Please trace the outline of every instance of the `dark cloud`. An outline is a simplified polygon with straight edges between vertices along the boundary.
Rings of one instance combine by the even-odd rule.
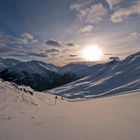
[[[0,46],[0,53],[7,53],[13,51],[12,49],[5,46]]]
[[[111,57],[108,59],[113,60],[119,61],[121,59],[117,56],[113,56],[115,57]]]
[[[71,54],[68,56],[72,57],[76,57],[78,55]]]
[[[48,53],[53,52],[60,52],[60,50],[56,49],[50,49],[45,51]]]
[[[53,57],[57,57],[55,56],[59,57],[61,56],[57,53],[50,53],[49,56]]]
[[[67,43],[66,45],[71,47],[76,45],[73,43]]]
[[[49,40],[45,43],[48,45],[56,47],[61,47],[61,44],[58,42],[53,40]]]
[[[45,53],[40,53],[30,52],[28,53],[27,54],[27,55],[32,56],[40,57],[45,58],[43,57],[47,57],[49,56]]]

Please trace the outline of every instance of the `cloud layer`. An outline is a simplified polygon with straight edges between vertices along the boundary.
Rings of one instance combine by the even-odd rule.
[[[135,4],[130,6],[126,8],[120,8],[116,10],[115,11],[111,16],[111,21],[114,23],[122,22],[123,20],[128,18],[130,16],[136,14],[140,14],[140,1],[136,1],[136,3]]]
[[[84,3],[75,3],[77,4],[72,4],[70,7],[70,9],[75,11],[76,12],[79,19],[81,20],[85,20],[86,23],[99,23],[102,19],[103,15],[105,14],[105,10],[103,5],[102,3],[94,4],[86,7],[82,5],[84,5]]]
[[[83,21],[87,24],[83,29],[82,27],[81,32],[89,32],[93,25],[100,23],[102,21],[103,17],[106,13],[107,6],[106,8],[103,4],[103,3],[100,2],[92,4],[90,3],[92,0],[90,1],[79,1],[75,3],[73,3],[70,7],[70,9],[74,11],[76,14],[79,20]],[[110,13],[109,11],[110,17],[110,21],[111,19],[112,23],[117,23],[121,22],[125,19],[127,19],[132,15],[140,14],[140,0],[135,0],[131,1],[131,4],[127,4],[127,1],[119,0],[106,0],[107,4],[108,2]],[[125,3],[125,7],[123,4],[121,3]],[[90,29],[89,27],[90,24]]]
[[[122,1],[123,0],[107,0],[108,4],[109,4],[110,8],[111,9]]]
[[[49,40],[46,42],[41,41],[34,37],[32,34],[28,33],[23,33],[19,36],[13,36],[4,34],[0,34],[0,55],[4,57],[15,57],[21,59],[21,60],[26,59],[39,59],[47,61],[48,63],[51,62],[57,64],[59,60],[60,61],[64,61],[62,62],[66,63],[64,62],[69,60],[66,60],[74,57],[76,60],[77,55],[76,55],[72,53],[76,53],[76,49],[77,45],[74,43],[59,43],[58,41],[50,40]]]

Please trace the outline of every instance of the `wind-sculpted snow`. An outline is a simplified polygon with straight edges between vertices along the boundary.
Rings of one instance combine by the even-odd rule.
[[[18,86],[15,84],[13,84],[9,82],[3,81],[5,80],[0,80],[0,104],[2,104],[6,102],[10,105],[12,103],[25,103],[34,105],[38,106],[39,104],[39,102],[37,101],[39,101],[37,97],[38,97],[36,93],[34,93],[34,96],[30,94],[34,92],[30,87]]]

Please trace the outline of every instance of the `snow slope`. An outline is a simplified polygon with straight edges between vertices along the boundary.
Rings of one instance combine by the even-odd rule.
[[[104,64],[96,64],[80,63],[74,63],[68,64],[61,68],[60,68],[59,72],[63,74],[67,73],[71,74],[75,74],[76,76],[80,78],[93,74],[98,68],[98,71],[102,70],[106,68],[106,66],[110,65],[114,65],[118,62],[110,64],[112,63],[110,62],[114,62],[112,61]]]
[[[94,98],[103,96],[107,96],[115,94],[122,92],[131,91],[131,90],[140,89],[140,52],[137,53],[132,55],[126,58],[125,60],[115,63],[115,65],[111,63],[104,64],[100,64],[93,67],[93,74],[73,82],[63,86],[51,90],[49,91],[53,94],[57,94],[71,99],[78,98]]]
[[[65,67],[60,68],[59,73],[63,74],[68,73],[75,74],[79,77],[85,76],[90,72],[88,72],[90,68],[91,65],[87,64],[75,63],[71,63],[64,66]],[[86,74],[83,74],[83,70],[84,72],[86,69]]]
[[[4,82],[0,81],[0,140],[49,140],[140,140],[140,113],[139,109],[140,103],[140,91],[135,91],[132,93],[116,96],[91,100],[75,102],[67,102],[66,100],[62,100],[58,99],[57,103],[58,104],[54,105],[54,96],[49,94],[43,94],[38,92],[34,92],[33,96],[18,89],[12,85],[8,82]],[[32,90],[29,88],[21,87],[27,90]]]

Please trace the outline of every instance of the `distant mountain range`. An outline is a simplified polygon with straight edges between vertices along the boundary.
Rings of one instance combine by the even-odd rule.
[[[39,61],[36,61],[22,62],[14,59],[1,59],[1,68],[0,77],[5,80],[16,83],[16,84],[29,86],[34,89],[38,91],[41,91],[53,88],[71,82],[80,78],[75,74],[71,72],[67,71],[66,71],[62,68],[55,66],[51,64],[47,64],[43,62]],[[7,60],[9,63],[9,60],[11,61],[11,65],[7,65]]]
[[[130,89],[135,89],[139,85],[140,73],[140,52],[129,56],[125,60],[121,61],[115,59],[108,62],[100,64],[74,63],[69,64],[63,67],[59,67],[54,65],[45,63],[40,61],[36,61],[22,62],[18,60],[12,59],[0,59],[0,78],[20,85],[24,85],[29,86],[34,89],[38,91],[42,91],[54,88],[56,89],[50,91],[55,94],[59,94],[63,96],[73,98],[78,97],[85,97],[97,95],[109,94],[115,92],[119,90],[125,91],[127,87],[121,87],[130,84]],[[136,85],[133,83],[137,83]]]

